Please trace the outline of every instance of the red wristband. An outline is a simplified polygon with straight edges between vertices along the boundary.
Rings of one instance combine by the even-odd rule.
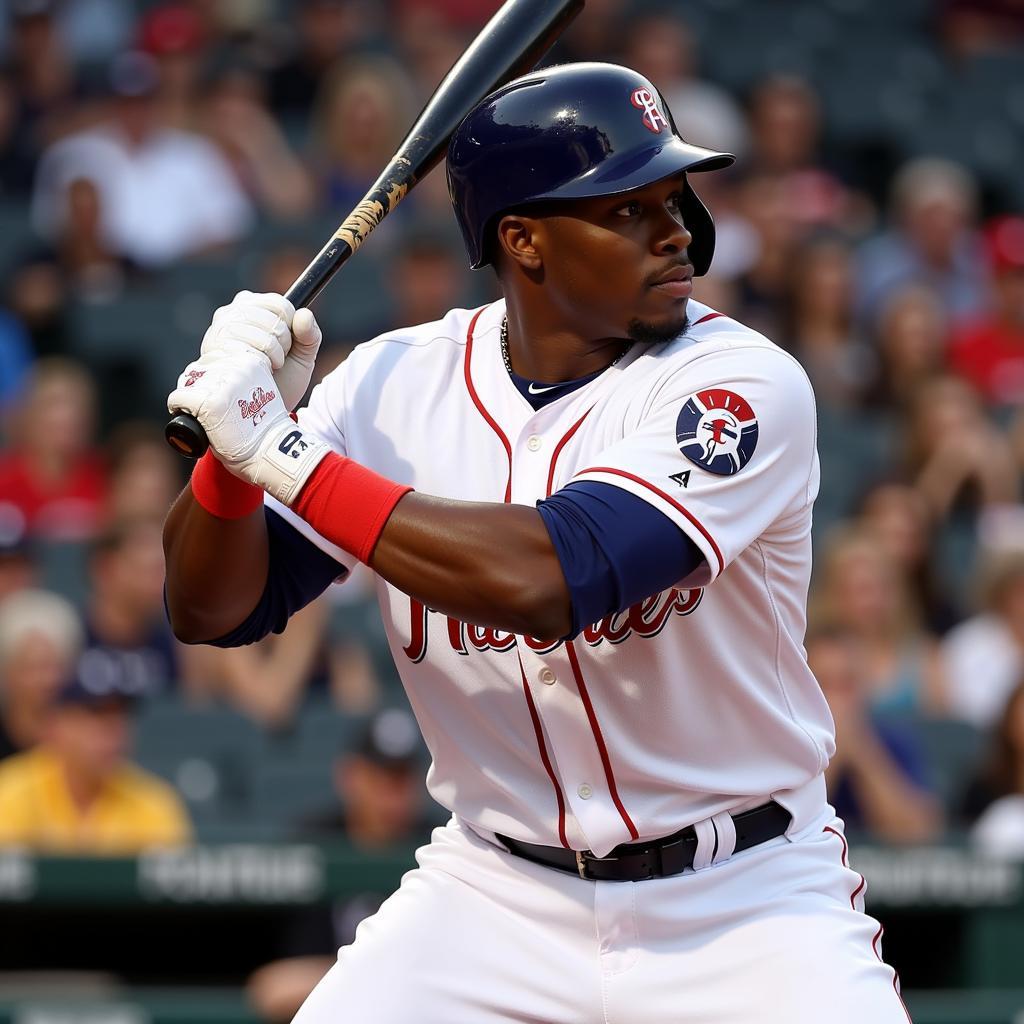
[[[209,513],[219,518],[231,520],[243,518],[262,506],[264,498],[264,490],[235,476],[209,450],[196,464],[190,481],[193,495],[198,503]]]
[[[330,453],[317,466],[290,507],[323,537],[367,564],[378,539],[397,502],[413,488],[390,480],[341,455]]]

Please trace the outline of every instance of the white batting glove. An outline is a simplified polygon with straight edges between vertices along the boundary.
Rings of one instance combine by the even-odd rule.
[[[168,397],[168,411],[182,410],[194,416],[203,426],[215,454],[233,474],[262,488],[287,505],[292,503],[310,475],[330,449],[326,443],[298,427],[289,415],[264,354],[252,349],[245,349],[229,355],[223,351],[212,352],[191,363],[179,378],[177,387]]]
[[[289,410],[294,409],[308,389],[323,333],[309,309],[295,310],[292,304],[280,294],[240,291],[230,303],[217,309],[202,342],[200,353],[204,356],[216,353],[234,355],[246,349],[260,353],[268,359],[282,399]]]

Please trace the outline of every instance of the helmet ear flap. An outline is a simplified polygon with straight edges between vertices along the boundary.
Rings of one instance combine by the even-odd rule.
[[[683,192],[681,208],[684,223],[693,239],[687,251],[694,268],[694,276],[704,276],[708,271],[712,261],[715,244],[715,228],[711,214],[695,192],[687,179]]]

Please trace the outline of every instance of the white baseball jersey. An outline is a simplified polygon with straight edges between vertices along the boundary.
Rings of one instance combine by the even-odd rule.
[[[815,815],[824,804],[823,771],[834,749],[832,721],[825,699],[807,666],[802,645],[811,561],[811,510],[818,486],[815,408],[809,381],[795,359],[752,330],[691,300],[689,330],[670,343],[632,347],[622,360],[586,385],[535,411],[511,382],[499,350],[503,301],[473,311],[453,310],[442,321],[389,333],[361,346],[317,387],[298,422],[358,462],[424,493],[463,500],[533,504],[572,481],[595,480],[618,486],[652,504],[687,534],[705,555],[706,568],[672,588],[585,628],[573,642],[546,642],[464,623],[429,609],[378,578],[379,599],[393,655],[433,758],[427,783],[434,798],[475,827],[531,842],[606,853],[619,843],[663,836],[701,819],[775,799],[798,814],[800,800],[811,794]],[[354,561],[272,499],[274,509],[340,562]]]

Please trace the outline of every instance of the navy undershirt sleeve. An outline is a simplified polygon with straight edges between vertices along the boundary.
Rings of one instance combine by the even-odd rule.
[[[283,631],[290,616],[319,596],[332,582],[346,574],[345,567],[321,550],[272,509],[264,508],[269,546],[269,559],[267,581],[259,602],[245,621],[228,634],[210,642],[212,646],[228,648],[242,646],[255,642],[272,632],[279,633]]]
[[[678,583],[706,562],[702,551],[675,523],[644,500],[612,484],[590,481],[572,482],[537,505],[556,550],[572,597],[573,620],[571,636],[575,636],[586,626]]]

